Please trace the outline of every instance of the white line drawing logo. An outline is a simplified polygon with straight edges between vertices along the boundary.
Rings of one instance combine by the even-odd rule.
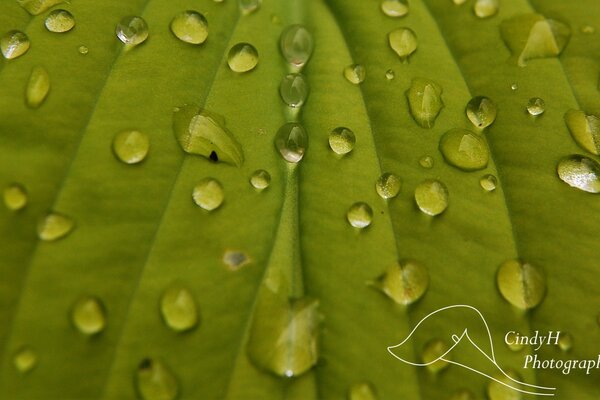
[[[410,365],[422,367],[432,364],[439,360],[465,368],[518,392],[539,396],[555,396],[553,392],[556,388],[533,385],[518,381],[510,376],[497,364],[494,352],[492,337],[488,324],[480,311],[474,307],[467,305],[451,305],[432,312],[419,321],[410,333],[401,343],[387,348],[394,357],[403,362]],[[467,327],[460,335],[454,334],[451,336],[453,344],[444,354],[430,362],[426,363],[417,363],[406,360],[395,354],[393,350],[402,346],[409,340],[417,329],[429,318],[439,313],[454,309],[462,309],[469,312],[475,312],[482,322],[485,327],[489,340],[490,354],[487,353],[470,338]],[[445,358],[462,340],[464,337],[499,370],[498,371],[515,384],[503,382],[483,372],[458,362]],[[516,386],[519,385],[529,389],[522,389]]]

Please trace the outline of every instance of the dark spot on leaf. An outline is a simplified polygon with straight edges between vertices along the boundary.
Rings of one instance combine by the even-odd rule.
[[[140,363],[138,368],[141,370],[146,370],[151,368],[152,366],[152,360],[149,358],[144,358]]]
[[[212,151],[209,156],[210,160],[214,162],[218,162],[219,160],[217,153],[214,151]]]

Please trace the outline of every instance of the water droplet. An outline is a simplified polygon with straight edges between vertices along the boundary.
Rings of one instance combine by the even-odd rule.
[[[480,129],[483,129],[489,126],[495,121],[497,114],[497,109],[494,103],[489,98],[482,96],[478,96],[471,99],[468,103],[465,111],[468,118],[474,126]]]
[[[499,4],[498,0],[476,0],[475,4],[473,9],[476,16],[480,18],[487,18],[491,17],[497,13],[499,8]]]
[[[408,4],[406,0],[383,0],[381,3],[381,9],[386,16],[393,17],[402,17],[408,14],[409,10]]]
[[[65,0],[17,0],[18,3],[28,12],[32,15],[38,15],[44,12],[50,8],[54,6],[63,2]]]
[[[199,155],[215,161],[225,162],[240,167],[244,160],[243,150],[232,134],[225,126],[225,122],[224,118],[217,114],[203,110],[198,111],[196,107],[187,105],[179,108],[174,114],[174,132],[179,143],[183,150],[188,154]]]
[[[120,41],[127,45],[135,46],[144,42],[148,37],[148,27],[146,22],[143,18],[135,16],[127,16],[122,19],[116,27],[116,34]]]
[[[448,399],[449,400],[477,400],[477,398],[473,392],[467,389],[459,389],[459,390],[453,393]]]
[[[500,265],[497,275],[497,283],[499,291],[506,300],[514,306],[523,310],[531,309],[539,305],[545,296],[546,288],[546,279],[541,269],[531,264],[517,260],[509,260]]]
[[[50,78],[46,69],[40,66],[37,66],[33,68],[27,85],[25,99],[26,97],[26,104],[31,108],[37,108],[45,101],[50,89]]]
[[[0,49],[5,59],[14,59],[24,54],[29,50],[30,46],[30,42],[28,36],[24,33],[20,31],[16,30],[11,30],[4,35],[0,39]]]
[[[281,23],[281,19],[278,15],[274,14],[272,14],[271,17],[271,22],[275,25],[280,25]]]
[[[197,205],[205,210],[210,211],[214,210],[221,206],[224,200],[224,193],[223,188],[220,182],[213,178],[205,178],[194,187],[193,194],[193,200]]]
[[[225,250],[222,261],[226,265],[228,269],[232,271],[236,271],[240,269],[251,262],[251,260],[246,253],[242,252],[243,251]]]
[[[595,33],[595,29],[594,27],[589,25],[586,25],[581,27],[581,32],[587,34],[591,34]]]
[[[385,75],[387,80],[391,81],[392,80],[395,78],[395,73],[392,69],[388,69]]]
[[[515,382],[513,381],[522,381],[521,377],[514,370],[507,370],[506,373],[510,378],[503,374],[499,373],[494,376],[494,380],[490,380],[487,387],[487,395],[490,400],[521,400],[522,397],[521,393],[514,390]]]
[[[256,11],[260,8],[262,1],[263,0],[239,0],[239,7],[243,14],[249,14]]]
[[[416,51],[418,45],[417,40],[416,34],[410,28],[406,28],[402,27],[391,31],[388,35],[388,41],[390,46],[395,53],[399,56],[402,61],[407,61],[410,56]]]
[[[445,211],[448,206],[448,199],[449,195],[446,186],[441,182],[437,180],[425,180],[418,185],[415,190],[415,200],[420,210],[424,213],[433,216],[439,215]]]
[[[17,183],[13,183],[8,186],[4,189],[4,202],[7,208],[12,211],[17,211],[23,209],[27,204],[28,200],[28,196],[27,191],[23,185]]]
[[[228,54],[228,64],[231,70],[238,73],[242,73],[250,71],[254,69],[258,63],[258,53],[255,47],[248,43],[238,43],[231,48]]]
[[[302,126],[297,123],[288,123],[280,127],[275,138],[275,146],[281,155],[287,162],[294,163],[300,162],[304,156],[308,145],[308,136]]]
[[[150,145],[148,135],[139,131],[133,130],[131,131],[125,131],[121,132],[114,137],[112,147],[115,154],[119,160],[127,164],[134,164],[139,163],[144,160],[148,153]]]
[[[83,55],[87,55],[89,51],[88,47],[83,45],[82,45],[78,47],[78,52]]]
[[[545,110],[545,103],[543,99],[536,97],[529,99],[527,106],[527,110],[530,115],[535,116],[541,115]]]
[[[387,172],[381,175],[378,179],[375,186],[376,190],[380,197],[387,199],[396,197],[400,191],[401,187],[401,181],[399,177],[392,173]]]
[[[572,155],[561,160],[558,164],[557,171],[560,179],[572,187],[591,193],[600,193],[600,164],[594,160],[584,156],[578,155]]]
[[[177,38],[186,43],[199,45],[205,42],[209,33],[208,28],[208,23],[204,15],[192,10],[187,10],[176,15],[172,20],[170,26],[171,31]]]
[[[511,83],[511,90],[515,91],[518,90],[518,85],[517,83],[513,83],[512,85]]]
[[[420,166],[426,169],[430,169],[433,168],[434,164],[434,161],[432,157],[427,155],[420,158],[419,161]]]
[[[490,174],[487,174],[481,177],[479,182],[481,187],[485,190],[489,192],[493,191],[496,189],[497,185],[497,179],[494,175]]]
[[[270,175],[267,171],[263,170],[257,170],[252,174],[250,178],[250,182],[253,187],[257,189],[262,190],[266,188],[270,185],[271,180],[271,176]]]
[[[513,331],[514,332],[511,332],[507,333],[506,339],[507,346],[510,350],[514,352],[518,352],[522,350],[524,346],[517,338],[522,336],[519,332],[519,334]]]
[[[570,333],[566,332],[561,332],[559,337],[558,344],[559,348],[564,352],[566,352],[570,351],[573,345],[573,337]]]
[[[309,90],[308,83],[304,75],[295,73],[287,75],[282,79],[279,90],[281,97],[285,104],[294,108],[301,107],[305,102],[307,98]]]
[[[447,343],[440,339],[433,339],[426,344],[423,351],[422,355],[423,363],[428,364],[426,367],[429,371],[433,373],[437,373],[449,366],[449,362],[444,360],[450,360],[449,354],[443,355],[450,349]],[[440,359],[441,356],[445,359]]]
[[[61,9],[52,11],[45,20],[45,25],[48,31],[56,33],[62,33],[67,32],[74,28],[75,24],[75,20],[73,16],[69,11]]]
[[[336,154],[340,155],[344,155],[352,151],[355,145],[356,141],[355,135],[353,131],[347,128],[343,127],[338,127],[331,131],[329,135],[329,143],[330,147]]]
[[[311,33],[302,25],[291,25],[284,29],[280,38],[280,50],[285,60],[294,67],[301,69],[308,61],[313,53],[314,45],[314,41]]]
[[[362,83],[365,79],[366,75],[366,71],[365,67],[359,64],[353,64],[344,68],[343,74],[347,81],[353,84],[358,84]]]
[[[420,299],[425,293],[429,286],[429,276],[426,267],[422,264],[413,260],[402,260],[395,264],[391,265],[384,274],[377,278],[373,285],[380,290],[396,303],[403,305],[408,305],[413,303]]]
[[[38,238],[44,241],[54,241],[62,238],[68,235],[72,231],[75,226],[75,223],[73,219],[65,215],[57,213],[49,213],[39,221],[37,228]]]
[[[473,171],[482,169],[487,166],[489,159],[489,150],[482,136],[476,134],[464,129],[456,128],[447,132],[441,137],[439,147],[440,151],[448,163],[453,166],[466,171]]]
[[[13,361],[14,366],[18,372],[23,374],[28,372],[32,370],[37,364],[38,360],[38,356],[36,352],[32,348],[28,346],[24,346],[17,351],[14,356]]]
[[[143,400],[174,400],[178,394],[178,384],[176,378],[164,363],[161,360],[148,358],[141,361],[136,372],[136,386],[139,394]]]
[[[188,289],[177,284],[173,284],[162,295],[160,303],[160,309],[162,317],[166,325],[173,330],[179,332],[187,331],[193,329],[198,323],[199,317],[196,303],[192,294]]]
[[[358,382],[360,383],[355,383],[350,386],[348,393],[347,400],[376,400],[377,398],[375,387],[369,382]]]
[[[72,310],[71,319],[75,327],[82,333],[86,335],[94,335],[104,330],[106,325],[106,314],[105,309],[100,299],[90,296],[85,296],[78,300],[75,304]]]
[[[456,5],[460,5],[464,4],[467,0],[453,0],[453,3]]]
[[[424,128],[430,128],[434,126],[435,120],[444,106],[441,96],[442,92],[442,88],[434,82],[430,80],[422,78],[413,78],[410,89],[405,92],[408,99],[411,114],[417,123]]]
[[[346,215],[347,219],[351,226],[361,229],[368,227],[371,224],[373,216],[373,212],[371,208],[367,203],[361,202],[357,202],[352,205],[349,209]]]
[[[565,113],[564,119],[573,138],[579,146],[593,154],[600,155],[600,118],[595,115],[587,115],[582,111],[574,110],[570,110]]]

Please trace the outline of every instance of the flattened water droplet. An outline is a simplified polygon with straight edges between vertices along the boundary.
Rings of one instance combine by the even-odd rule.
[[[448,206],[448,199],[449,195],[446,186],[441,182],[437,180],[430,180],[432,179],[421,182],[415,189],[415,200],[420,210],[424,213],[433,216],[439,215],[445,211]]]
[[[401,187],[401,181],[399,177],[392,173],[387,172],[381,175],[378,179],[375,186],[376,190],[380,197],[387,199],[396,197],[400,191]]]
[[[367,227],[371,224],[373,216],[373,212],[371,208],[367,203],[361,202],[357,202],[352,205],[349,209],[346,215],[347,219],[351,226],[356,228],[363,229]]]
[[[429,276],[426,267],[422,264],[413,260],[402,260],[395,264],[391,265],[386,272],[377,278],[373,285],[395,302],[402,305],[408,305],[413,303],[420,299],[428,289],[429,283]]]
[[[312,55],[314,47],[314,41],[311,33],[302,25],[292,25],[285,28],[282,33],[280,39],[280,50],[285,60],[294,67],[301,69],[308,61]]]
[[[495,121],[497,114],[497,109],[494,103],[489,98],[482,96],[477,96],[470,100],[467,105],[465,111],[468,118],[474,126],[480,129],[483,129],[489,126]]]
[[[11,30],[4,35],[0,39],[0,49],[5,59],[14,59],[24,54],[29,50],[30,46],[30,42],[28,36],[24,33],[20,31],[16,30]]]
[[[236,271],[240,269],[251,262],[251,260],[246,253],[242,252],[243,251],[225,250],[222,261],[226,265],[228,269],[232,271]]]
[[[135,16],[128,16],[121,19],[115,30],[116,34],[120,41],[127,45],[135,46],[144,42],[148,37],[148,27],[146,22],[143,18]]]
[[[570,333],[566,332],[561,332],[559,337],[558,344],[559,348],[564,352],[566,352],[570,351],[573,345],[573,337]]]
[[[512,370],[507,370],[506,373],[510,378],[503,374],[499,373],[494,376],[494,380],[490,380],[487,387],[487,395],[490,400],[521,400],[522,396],[520,392],[514,390],[515,381],[522,381],[522,380],[518,373]]]
[[[255,188],[259,190],[266,189],[270,185],[271,179],[271,175],[267,171],[263,170],[257,170],[251,175],[250,180],[251,185]]]
[[[305,102],[307,98],[309,90],[308,82],[304,76],[305,75],[293,73],[285,76],[282,80],[280,86],[280,95],[285,104],[294,108],[301,107]]]
[[[17,0],[18,3],[28,12],[32,15],[38,15],[44,12],[50,8],[65,1],[63,0]]]
[[[239,0],[239,7],[243,14],[249,14],[256,11],[260,8],[262,1],[263,0]]]
[[[238,43],[231,48],[228,54],[228,64],[231,70],[238,73],[244,73],[253,70],[258,63],[259,57],[258,52],[254,46],[248,43]]]
[[[450,349],[447,343],[440,339],[433,339],[426,344],[423,351],[422,355],[423,363],[428,364],[426,367],[429,371],[433,373],[437,373],[449,366],[449,362],[444,360],[450,360],[449,354],[444,356],[444,354]],[[438,359],[443,356],[444,359]]]
[[[68,235],[72,231],[75,226],[75,223],[73,219],[65,215],[58,213],[49,213],[39,221],[37,228],[37,233],[40,240],[47,241],[54,241],[62,238]]]
[[[536,97],[532,98],[530,98],[526,107],[529,114],[533,116],[537,116],[542,114],[545,110],[545,103],[543,99]]]
[[[119,160],[127,164],[134,164],[139,163],[144,160],[148,153],[150,145],[148,135],[139,131],[133,130],[131,131],[123,131],[116,135],[113,140],[112,146],[114,153]]]
[[[183,332],[193,329],[199,323],[199,315],[196,303],[192,293],[186,288],[177,284],[173,284],[162,295],[160,303],[160,309],[163,320],[168,327],[177,332]]]
[[[476,16],[480,18],[488,18],[493,16],[497,13],[499,8],[499,4],[498,0],[476,0],[475,4],[473,9]]]
[[[193,200],[198,206],[208,211],[212,211],[221,206],[224,200],[224,191],[220,182],[213,178],[205,178],[194,187],[193,194]]]
[[[351,385],[348,391],[347,400],[377,400],[378,396],[377,398],[375,387],[369,382],[359,382]]]
[[[178,384],[176,378],[164,363],[161,360],[148,358],[141,361],[136,372],[136,389],[143,400],[174,400],[178,394]]]
[[[440,151],[448,163],[453,166],[466,171],[473,171],[482,169],[487,166],[489,159],[489,150],[482,136],[476,134],[464,129],[456,128],[447,132],[441,137],[439,147]]]
[[[347,81],[353,84],[357,85],[361,83],[365,80],[366,75],[366,71],[365,67],[359,64],[353,64],[344,68],[343,74]]]
[[[284,160],[290,163],[297,163],[301,161],[308,147],[308,136],[302,126],[297,123],[288,123],[280,127],[275,138],[275,146]]]
[[[481,187],[485,190],[489,192],[493,191],[496,189],[497,185],[497,179],[494,175],[490,174],[487,174],[481,177],[479,182]]]
[[[572,187],[591,193],[600,193],[600,164],[593,159],[580,155],[573,155],[562,159],[558,164],[557,172],[560,179]]]
[[[18,350],[15,354],[13,358],[13,364],[17,371],[23,374],[28,372],[32,370],[37,364],[38,360],[38,356],[36,352],[32,348],[28,346],[24,346]]]
[[[73,16],[69,11],[61,9],[52,11],[46,18],[45,21],[45,26],[48,31],[56,33],[62,33],[67,32],[74,28],[75,24],[75,20]]]
[[[353,131],[347,128],[343,127],[338,127],[331,131],[329,135],[329,143],[330,147],[335,153],[340,155],[344,155],[352,151],[355,145],[356,141],[355,135]]]
[[[582,111],[574,110],[568,110],[564,117],[565,122],[573,138],[581,148],[596,155],[600,155],[600,118],[595,115],[588,115]]]
[[[405,0],[383,0],[381,3],[381,9],[386,16],[393,17],[402,17],[408,14],[409,10],[408,2]]]
[[[426,169],[431,169],[434,165],[434,161],[432,157],[430,156],[424,156],[420,158],[419,161],[420,166]]]
[[[395,73],[392,69],[388,69],[385,75],[387,80],[391,81],[392,80],[395,78]]]
[[[541,269],[531,264],[517,260],[508,260],[500,266],[496,277],[498,289],[504,298],[515,307],[524,310],[532,309],[541,303],[545,295],[546,289],[546,279],[544,274]]]
[[[428,79],[422,78],[413,78],[410,88],[405,92],[410,106],[410,112],[416,122],[423,128],[430,128],[434,126],[435,120],[444,106],[441,96],[442,92],[442,88],[434,82]]]
[[[415,32],[408,28],[403,27],[391,31],[388,35],[388,41],[390,46],[395,53],[399,56],[402,61],[407,61],[410,56],[416,51],[418,45],[416,36]]]
[[[35,66],[32,70],[26,89],[25,95],[26,103],[30,108],[37,108],[45,101],[50,89],[50,78],[46,69],[40,66]]]
[[[205,42],[209,33],[207,20],[201,13],[191,10],[186,10],[176,15],[172,20],[170,26],[171,32],[180,40],[184,42],[197,45]]]
[[[88,54],[89,50],[87,46],[82,45],[78,47],[78,52],[83,55],[84,55]]]
[[[74,304],[71,315],[72,324],[82,333],[86,335],[93,335],[99,333],[105,329],[106,323],[106,314],[105,309],[100,299],[90,296],[85,296],[80,299]]]
[[[28,196],[27,191],[23,185],[17,183],[13,183],[6,187],[5,187],[3,195],[5,204],[8,209],[12,211],[17,211],[23,209],[27,204],[28,200]]]

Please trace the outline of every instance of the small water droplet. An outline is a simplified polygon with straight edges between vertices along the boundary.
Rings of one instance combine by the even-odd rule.
[[[481,187],[485,190],[489,192],[493,191],[496,189],[497,185],[497,179],[494,175],[490,174],[487,174],[481,177],[479,182]]]
[[[518,84],[516,83],[512,83],[510,87],[512,91],[514,91],[518,90]]]
[[[376,187],[376,191],[381,198],[388,199],[396,197],[400,191],[401,187],[401,181],[399,177],[392,173],[387,172],[381,175],[378,179],[375,186]]]
[[[270,185],[271,179],[271,175],[267,171],[263,170],[257,170],[251,175],[250,180],[251,185],[255,188],[259,190],[266,189]]]
[[[304,75],[295,73],[287,75],[282,79],[279,90],[281,97],[285,104],[294,108],[301,107],[305,102],[307,98],[309,90],[308,83]]]
[[[497,13],[499,8],[499,4],[498,0],[476,0],[475,4],[473,9],[476,16],[480,18],[487,18],[491,17]]]
[[[373,213],[372,209],[367,203],[361,202],[357,202],[352,205],[349,209],[346,215],[347,219],[351,226],[356,228],[363,229],[367,227],[372,223]]]
[[[347,400],[377,400],[378,396],[377,398],[375,387],[369,382],[359,382],[351,385],[348,392]]]
[[[427,155],[420,158],[419,161],[420,166],[426,169],[430,169],[433,168],[434,164],[434,159],[430,156]]]
[[[450,365],[448,361],[444,361],[451,359],[449,354],[444,355],[450,348],[446,342],[440,339],[433,339],[426,344],[423,351],[422,355],[423,363],[428,364],[426,367],[429,371],[433,373],[437,373],[448,367]],[[445,359],[440,359],[441,356]]]
[[[198,206],[208,211],[212,211],[221,206],[224,200],[224,192],[223,187],[220,182],[213,178],[205,178],[194,187],[193,194],[193,200]]]
[[[93,335],[101,332],[105,329],[106,323],[106,314],[105,309],[100,299],[90,296],[85,296],[78,300],[73,307],[71,317],[72,322],[77,329],[82,333],[86,335]]]
[[[576,110],[570,110],[565,113],[564,119],[569,130],[573,138],[577,143],[581,147],[585,150],[590,152],[596,155],[600,155],[600,118],[595,115],[588,115],[582,111]]]
[[[250,263],[251,261],[250,257],[245,253],[241,251],[230,250],[226,250],[223,255],[223,259],[222,260],[229,270],[236,271],[240,269],[244,266]]]
[[[36,352],[32,348],[28,346],[24,346],[17,351],[14,356],[13,361],[14,366],[18,372],[23,374],[28,372],[32,370],[37,364],[38,360],[38,356]]]
[[[175,377],[165,364],[161,360],[148,358],[141,361],[136,372],[136,387],[139,394],[143,400],[173,400],[177,397],[179,389],[177,381]]]
[[[600,164],[594,160],[584,156],[578,155],[573,155],[562,159],[558,164],[557,172],[560,179],[572,187],[591,193],[600,193]]]
[[[482,136],[476,134],[464,129],[456,128],[445,133],[440,139],[439,148],[444,158],[450,165],[466,171],[473,171],[482,169],[487,166],[489,159],[489,150]]]
[[[474,393],[470,390],[466,389],[459,389],[451,395],[448,399],[449,400],[477,400],[477,398]]]
[[[0,49],[5,59],[14,59],[24,54],[29,50],[30,46],[30,42],[28,36],[24,33],[20,31],[16,30],[11,30],[4,35],[0,39]]]
[[[37,228],[38,238],[44,241],[54,241],[62,238],[68,235],[72,231],[75,226],[75,223],[73,219],[65,215],[57,213],[49,213],[39,221]]]
[[[595,29],[594,27],[589,25],[586,25],[581,27],[581,32],[587,34],[591,34],[595,33]]]
[[[297,123],[287,123],[278,129],[275,139],[275,146],[283,158],[285,160],[290,163],[297,163],[301,161],[307,149],[308,143],[308,136],[302,126]]]
[[[474,126],[480,129],[483,129],[489,126],[495,121],[497,114],[497,109],[494,103],[489,98],[482,96],[477,96],[470,100],[467,105],[465,111],[468,118]]]
[[[280,39],[280,50],[285,60],[294,67],[301,69],[308,61],[312,55],[314,47],[314,41],[311,33],[302,25],[292,25],[285,28],[282,33]]]
[[[519,333],[517,333],[513,331],[514,332],[511,332],[507,333],[506,340],[507,347],[513,352],[517,352],[521,351],[524,347],[524,346],[517,338],[523,336]]]
[[[271,22],[275,25],[280,25],[281,23],[281,19],[278,15],[274,14],[272,14],[271,17]]]
[[[359,64],[353,64],[344,68],[343,74],[347,81],[353,84],[357,85],[361,83],[365,80],[366,75],[366,71],[365,67]]]
[[[45,20],[45,26],[48,31],[56,33],[62,33],[67,32],[74,28],[75,24],[75,20],[73,16],[68,10],[58,9],[53,11],[49,14]]]
[[[395,77],[395,73],[392,69],[388,69],[385,75],[387,80],[390,81],[394,79]]]
[[[26,103],[30,108],[38,108],[45,101],[50,89],[50,78],[46,69],[40,66],[35,66],[32,70],[26,89],[25,95]]]
[[[255,47],[248,43],[238,43],[231,48],[228,54],[228,64],[231,70],[238,73],[244,73],[253,70],[257,66],[259,59],[258,53]]]
[[[388,35],[388,41],[390,46],[395,53],[399,56],[402,61],[407,61],[412,54],[416,51],[418,45],[416,36],[415,32],[408,28],[403,27],[391,31]]]
[[[530,98],[526,107],[529,114],[533,116],[537,116],[542,114],[545,110],[545,103],[543,99],[536,97],[532,98]]]
[[[487,395],[490,400],[521,400],[522,396],[520,392],[514,390],[515,381],[522,381],[522,380],[518,373],[512,370],[507,370],[506,373],[509,377],[500,373],[494,375],[494,380],[490,380],[487,387]]]
[[[453,0],[453,3],[456,5],[460,5],[464,4],[467,0]]]
[[[415,188],[415,200],[420,210],[427,215],[435,216],[444,212],[448,206],[448,199],[449,195],[445,184],[437,180],[433,180],[429,179],[422,182]]]
[[[146,22],[143,18],[135,16],[128,16],[121,19],[121,21],[117,24],[115,32],[120,41],[127,45],[134,46],[141,44],[148,38],[148,27]]]
[[[82,45],[78,47],[78,52],[83,55],[87,55],[89,52],[89,50],[87,46]]]
[[[500,265],[497,275],[497,285],[500,292],[505,299],[514,306],[520,309],[525,310],[531,309],[539,305],[545,296],[546,288],[546,279],[544,274],[540,268],[531,264],[517,260],[509,260]]]
[[[50,8],[66,0],[17,0],[18,3],[28,12],[32,15],[38,15],[44,12]]]
[[[28,196],[27,191],[23,185],[17,183],[13,183],[6,187],[5,187],[3,195],[4,195],[4,202],[7,208],[12,211],[17,211],[23,209],[27,204],[28,200]]]
[[[573,337],[570,333],[566,332],[561,332],[559,337],[558,344],[559,348],[564,352],[569,352],[571,349],[573,345]]]
[[[420,299],[425,293],[429,286],[429,276],[426,267],[422,264],[413,260],[402,260],[397,263],[390,266],[385,273],[378,277],[373,285],[395,302],[402,305],[408,305],[413,303]]]
[[[393,17],[402,17],[408,14],[409,10],[408,4],[406,0],[383,0],[381,3],[381,9],[386,16]]]
[[[117,134],[113,140],[112,146],[114,153],[121,162],[128,164],[134,164],[139,163],[145,159],[148,153],[150,145],[148,135],[142,132],[134,130],[129,131],[124,131]]]
[[[160,305],[161,315],[166,325],[173,330],[179,332],[187,331],[192,329],[198,324],[199,318],[197,306],[192,293],[188,289],[177,284],[173,284],[163,294],[161,298]]]
[[[410,112],[417,124],[424,128],[430,128],[434,126],[435,120],[444,106],[441,96],[442,92],[442,88],[434,82],[430,80],[422,78],[413,78],[410,88],[405,92],[410,106]]]
[[[252,13],[256,11],[260,8],[262,1],[263,0],[239,0],[239,6],[242,13],[246,15]]]
[[[344,155],[352,151],[355,145],[356,141],[355,135],[353,131],[347,128],[343,127],[338,127],[331,131],[328,139],[330,147],[336,154],[340,155]]]
[[[186,43],[198,45],[204,43],[208,36],[208,23],[205,17],[201,13],[191,10],[186,10],[176,15],[172,20],[170,24],[171,32],[180,40]]]

